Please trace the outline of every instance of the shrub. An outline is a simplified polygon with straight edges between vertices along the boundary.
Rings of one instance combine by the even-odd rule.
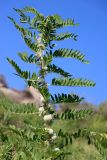
[[[13,66],[17,73],[15,74],[24,79],[29,87],[33,87],[39,90],[39,91],[43,97],[43,105],[38,109],[35,108],[34,105],[21,106],[17,105],[3,106],[4,111],[12,115],[13,114],[24,117],[28,117],[25,119],[19,128],[15,125],[1,125],[1,139],[2,153],[1,155],[2,159],[23,159],[52,160],[61,160],[65,159],[68,154],[73,154],[65,149],[70,144],[72,144],[73,139],[76,139],[80,137],[87,139],[89,144],[92,143],[100,152],[105,158],[106,156],[103,147],[100,142],[101,138],[106,139],[104,135],[96,132],[93,132],[86,128],[75,131],[70,133],[60,128],[57,132],[52,128],[52,123],[56,120],[79,120],[87,117],[92,114],[92,109],[84,109],[80,110],[72,109],[66,110],[62,113],[58,114],[53,107],[54,104],[66,103],[79,104],[83,99],[83,97],[80,97],[74,94],[59,94],[51,95],[48,86],[84,86],[91,87],[95,86],[95,82],[85,79],[79,78],[75,78],[69,73],[65,71],[61,68],[51,62],[55,58],[74,58],[86,64],[89,63],[85,58],[85,55],[79,51],[71,49],[64,48],[60,48],[55,50],[56,41],[60,41],[71,38],[75,41],[77,40],[77,35],[68,32],[64,33],[57,33],[57,29],[59,29],[68,26],[76,26],[74,20],[70,19],[63,20],[59,15],[51,15],[46,17],[38,12],[37,10],[31,7],[26,7],[23,9],[14,9],[20,16],[20,22],[23,24],[27,24],[27,28],[25,28],[17,23],[16,23],[14,19],[10,17],[9,18],[20,32],[24,40],[27,45],[33,52],[30,56],[27,52],[18,53],[19,56],[24,62],[36,64],[39,68],[38,73],[34,72],[32,73],[29,71],[23,71],[15,61],[7,57],[8,62]],[[61,76],[58,78],[53,78],[50,85],[46,82],[45,78],[47,74],[53,72],[58,74]],[[29,12],[35,15],[32,19],[27,13]],[[36,126],[37,123],[35,118],[39,119],[39,126]]]

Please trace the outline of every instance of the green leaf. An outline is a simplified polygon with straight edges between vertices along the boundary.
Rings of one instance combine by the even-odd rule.
[[[84,87],[82,86],[91,87],[95,86],[95,83],[93,81],[84,79],[84,80],[80,78],[62,78],[64,79],[60,78],[62,79],[58,78],[53,78],[52,81],[52,85],[61,86],[78,86],[82,87],[80,86]]]
[[[53,58],[52,54],[48,54],[48,52],[45,53],[47,54],[43,56],[43,58],[45,66],[47,66],[51,63]]]
[[[58,35],[56,35],[55,40],[59,41],[62,40],[73,38],[73,40],[77,41],[75,40],[77,40],[77,35],[73,34],[75,33],[71,33],[65,32],[67,33],[61,33]]]
[[[28,56],[28,53],[25,52],[21,53],[19,52],[18,54],[21,59],[25,62],[30,63],[35,63],[40,59],[37,59],[35,55],[31,54],[32,55]]]
[[[13,8],[18,14],[19,12],[21,19],[20,17],[20,22],[23,23],[29,23],[30,21],[30,17],[25,15],[20,9]]]
[[[37,15],[41,15],[41,17],[45,17],[43,15],[38,12],[35,8],[28,6],[26,7],[24,7],[21,11],[23,12],[27,12],[32,13]]]
[[[55,50],[53,54],[53,57],[57,57],[70,58],[74,58],[86,64],[90,63],[88,62],[90,61],[85,60],[85,55],[83,54],[79,51],[71,49],[72,50],[68,49],[63,48],[56,50]]]
[[[61,119],[64,120],[68,120],[72,119],[73,120],[77,120],[86,118],[91,115],[92,115],[93,111],[94,110],[88,109],[77,109],[79,110],[73,109],[68,109],[70,110],[66,110],[62,113],[54,115],[55,118],[59,120]]]
[[[28,62],[28,53],[25,52],[21,53],[19,52],[18,54],[21,59],[25,62]]]
[[[54,103],[79,103],[85,98],[81,97],[81,98],[78,96],[74,94],[62,94],[64,93],[60,94],[58,92],[58,95],[54,94],[54,95],[55,96],[51,95],[51,102]]]
[[[50,94],[49,90],[46,85],[43,85],[43,86],[39,88],[40,93],[42,94],[45,100],[45,102],[48,102],[49,100]]]
[[[75,23],[73,19],[67,18],[69,19],[64,20],[60,20],[58,26],[58,28],[60,28],[68,26],[77,26],[79,25]]]
[[[16,28],[21,32],[23,36],[28,36],[32,37],[32,32],[27,29],[24,28],[16,23],[13,18],[9,17],[8,17],[13,23]]]
[[[30,72],[28,71],[22,71],[19,66],[15,63],[16,62],[12,60],[8,58],[7,57],[8,62],[12,65],[18,74],[18,76],[22,77],[20,78],[28,79],[30,74]],[[16,75],[17,75],[17,74],[16,73]]]
[[[71,77],[72,75],[70,73],[66,72],[62,69],[59,67],[58,67],[54,64],[52,65],[48,65],[47,68],[48,66],[47,71],[49,73],[53,72],[58,73],[63,76],[66,77]]]
[[[35,52],[39,51],[38,50],[38,44],[36,42],[32,42],[32,39],[25,37],[24,36],[24,40],[28,47]]]
[[[34,25],[37,20],[39,20],[43,21],[44,20],[44,16],[38,12],[35,8],[31,7],[28,6],[28,7],[23,8],[21,11],[22,13],[27,12],[32,13],[36,15],[37,16],[33,18],[31,22],[31,26],[35,26]]]

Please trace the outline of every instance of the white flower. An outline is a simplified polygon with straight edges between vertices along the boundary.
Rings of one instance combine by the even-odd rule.
[[[52,137],[51,136],[52,140],[54,140],[58,137],[57,136],[55,132]]]
[[[41,95],[41,101],[44,101],[44,99]]]
[[[46,65],[45,67],[43,67],[44,70],[48,70],[47,69]]]
[[[40,113],[43,113],[44,111],[44,107],[40,107],[39,110]]]
[[[54,151],[59,151],[60,149],[59,148],[55,148]]]
[[[45,128],[45,130],[47,130],[49,134],[53,134],[54,130],[53,132],[53,129],[49,128]]]
[[[38,46],[41,51],[45,49],[45,46],[41,43],[39,43]]]
[[[43,119],[45,120],[43,121],[50,121],[54,118],[53,117],[50,113],[49,115],[45,115]]]

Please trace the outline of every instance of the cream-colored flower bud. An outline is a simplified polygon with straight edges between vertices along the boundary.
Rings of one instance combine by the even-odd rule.
[[[54,140],[58,137],[57,136],[55,132],[51,138],[53,140]]]
[[[39,98],[42,100],[40,101],[44,101],[44,98],[43,97]]]
[[[60,151],[60,149],[59,148],[55,148],[54,151]]]
[[[39,110],[40,113],[43,113],[44,111],[44,107],[40,107]]]
[[[48,131],[48,133],[52,135],[54,133],[53,129],[49,128],[45,128],[46,131]]]
[[[44,70],[48,70],[47,69],[46,65],[45,67],[43,67]]]
[[[54,118],[53,117],[50,113],[49,115],[45,115],[43,119],[45,120],[43,121],[50,121]]]
[[[45,46],[44,45],[40,43],[39,45],[38,43],[38,48],[40,48],[40,50],[44,50],[45,48]]]

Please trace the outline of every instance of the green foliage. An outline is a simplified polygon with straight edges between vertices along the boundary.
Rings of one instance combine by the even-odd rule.
[[[56,66],[57,65],[52,64],[54,65],[48,65],[47,68],[48,66],[47,70],[49,73],[52,72],[58,73],[63,76],[66,77],[71,77],[71,74],[67,72],[66,72],[62,69],[61,68]]]
[[[85,55],[81,53],[80,52],[80,51],[75,50],[71,49],[71,50],[64,48],[60,48],[62,49],[55,50],[53,54],[53,57],[59,57],[70,58],[74,58],[84,63],[88,64],[90,62],[86,60],[85,59]]]
[[[29,47],[35,52],[37,52],[38,49],[37,46],[38,48],[37,44],[37,43],[32,42],[31,38],[24,37],[24,40],[25,42],[28,46]]]
[[[50,138],[50,135],[44,129],[42,116],[38,116],[38,110],[35,106],[31,104],[23,105],[16,104],[3,97],[1,98],[0,99],[0,159],[18,159],[16,160],[23,159],[31,159],[46,160],[50,158],[54,153],[50,151],[48,147],[43,142],[40,138],[46,138],[46,139]],[[106,123],[106,118],[104,119],[102,114],[103,122],[101,120],[101,123],[103,123],[102,129],[101,130],[100,124],[100,122],[92,127],[91,123],[92,124],[96,123],[96,118],[100,120],[101,113],[99,109],[99,113],[96,113],[91,119],[91,117],[86,120],[83,119],[82,122],[77,120],[73,121],[71,119],[67,121],[68,120],[57,120],[56,118],[55,124],[54,122],[53,127],[58,134],[58,138],[56,141],[58,146],[65,152],[72,151],[72,154],[66,155],[65,160],[71,160],[71,156],[73,160],[78,160],[78,156],[80,160],[86,160],[84,159],[90,160],[90,158],[93,160],[100,160],[105,159],[102,157],[106,157],[106,153],[104,149],[105,147],[106,149],[107,141],[107,134],[101,133],[102,131],[103,133],[103,128],[105,128],[105,132],[107,132],[106,126],[107,122]],[[84,129],[84,125],[88,126],[88,129]],[[97,152],[96,147],[101,153],[101,155]],[[53,156],[56,156],[62,153],[58,153]],[[91,130],[96,130],[95,126],[96,128],[97,126],[97,132]],[[94,144],[95,147],[91,146]],[[85,140],[87,141],[83,140],[83,136]],[[78,128],[81,127],[81,129]],[[42,157],[45,156],[45,158]]]
[[[60,34],[56,36],[55,40],[57,41],[64,40],[72,38],[74,38],[72,39],[76,41],[77,39],[77,35],[73,34],[74,33],[70,33],[66,32],[68,33],[60,33]]]
[[[8,58],[7,57],[8,62],[12,65],[18,74],[16,74],[22,78],[27,79],[29,78],[27,77],[31,77],[29,75],[31,74],[27,71],[22,71],[19,66],[15,63],[16,62],[12,60]]]
[[[74,109],[76,110],[71,109],[73,110],[66,110],[62,113],[60,115],[56,114],[55,117],[57,119],[61,119],[68,120],[66,119],[70,120],[71,119],[76,120],[85,118],[93,113],[93,111],[89,109],[84,109],[78,110]]]
[[[36,55],[35,57],[32,53],[29,57],[28,55],[29,54],[25,52],[21,53],[19,52],[18,54],[21,59],[25,62],[30,63],[36,63],[37,61]]]
[[[81,99],[79,96],[72,94],[73,95],[70,94],[66,95],[68,94],[63,94],[62,92],[62,95],[58,94],[57,96],[55,93],[54,97],[52,94],[51,97],[52,103],[79,103],[85,98],[81,97]]]
[[[41,14],[33,7],[26,7],[23,9],[14,9],[20,16],[20,23],[24,24],[27,23],[27,29],[17,24],[13,18],[9,17],[9,18],[13,23],[17,30],[21,32],[22,37],[26,44],[33,52],[33,54],[29,55],[26,52],[18,53],[19,56],[24,62],[36,64],[39,68],[38,73],[33,72],[32,76],[29,71],[22,71],[15,61],[7,58],[8,62],[13,66],[17,73],[15,74],[26,80],[27,85],[38,89],[42,95],[44,100],[43,106],[36,110],[36,106],[30,105],[10,105],[6,104],[1,106],[2,112],[2,120],[0,128],[1,139],[0,146],[2,147],[1,152],[0,158],[5,159],[22,160],[26,159],[37,160],[64,160],[68,156],[73,154],[65,149],[68,145],[72,143],[73,139],[75,139],[83,137],[88,140],[88,143],[92,143],[99,150],[101,154],[105,157],[105,153],[100,141],[101,135],[95,132],[90,131],[87,129],[79,129],[77,131],[70,133],[66,131],[61,129],[56,133],[50,128],[52,126],[52,122],[61,120],[65,121],[70,120],[79,120],[87,117],[92,114],[92,110],[88,109],[84,109],[80,110],[72,109],[66,110],[62,113],[57,113],[52,106],[52,104],[63,103],[67,103],[76,104],[80,103],[84,99],[76,95],[66,94],[51,95],[48,88],[48,83],[45,79],[46,75],[52,72],[57,73],[61,76],[58,78],[53,78],[51,86],[81,86],[92,87],[96,85],[93,81],[80,78],[72,78],[73,76],[69,73],[65,71],[61,68],[56,66],[55,64],[51,64],[54,58],[62,57],[65,58],[74,58],[84,63],[90,63],[85,59],[85,55],[76,50],[63,48],[55,50],[54,49],[56,45],[54,42],[72,38],[75,42],[78,36],[73,33],[58,33],[56,29],[62,28],[68,26],[77,26],[72,19],[63,20],[60,16],[56,15],[52,15],[45,17]],[[8,122],[9,117],[14,118],[14,114],[18,119],[18,123],[9,121]],[[34,17],[32,19],[27,13],[33,13]],[[102,135],[103,139],[104,137],[103,133]]]
[[[13,18],[9,17],[8,17],[13,23],[18,30],[23,34],[21,35],[26,35],[31,36],[32,35],[32,31],[31,33],[28,29],[26,29],[16,23]]]
[[[9,101],[9,100],[2,97],[1,99],[0,97],[0,159],[12,159],[16,160],[23,159],[30,159],[34,160],[35,158],[42,159],[49,159],[47,158],[53,156],[52,157],[56,156],[56,153],[51,149],[47,146],[48,140],[50,139],[50,135],[45,129],[45,128],[42,117],[40,116],[39,116],[37,108],[33,104],[23,105],[16,104],[12,102]],[[54,156],[51,155],[54,153]],[[52,149],[54,147],[53,145]]]
[[[31,34],[29,35],[28,32],[25,33],[25,32],[23,32],[24,28],[23,29],[20,29],[21,28],[19,25],[18,26],[14,19],[10,17],[9,18],[14,23],[15,26],[22,33],[22,36],[25,42],[30,49],[33,50],[35,54],[34,55],[32,54],[29,57],[28,54],[25,52],[24,53],[19,53],[20,58],[25,62],[27,62],[27,63],[36,63],[40,67],[40,70],[37,76],[39,78],[39,77],[44,79],[45,75],[52,72],[57,73],[63,76],[68,78],[64,78],[64,79],[52,79],[52,85],[60,85],[60,86],[94,86],[95,84],[94,82],[85,79],[83,80],[82,78],[80,79],[79,78],[69,78],[69,77],[72,77],[72,75],[54,64],[51,64],[53,58],[57,58],[57,57],[68,57],[68,58],[74,58],[80,60],[81,62],[88,63],[88,61],[87,60],[85,60],[85,55],[76,50],[75,52],[74,50],[71,49],[71,50],[65,48],[64,49],[62,48],[62,49],[55,50],[54,52],[52,50],[55,47],[55,44],[51,42],[55,40],[64,40],[65,38],[70,38],[73,37],[74,38],[74,40],[76,39],[76,35],[70,33],[70,34],[68,32],[66,33],[57,34],[57,29],[60,26],[60,28],[65,26],[74,26],[74,21],[70,19],[62,20],[60,16],[57,15],[48,16],[46,18],[35,9],[31,7],[25,7],[23,10],[15,9],[16,12],[21,16],[21,20],[20,21],[22,23],[22,19],[26,19],[26,23],[28,23],[30,25],[30,28],[27,28],[30,31]],[[28,85],[31,85],[38,88],[40,90],[41,93],[45,94],[45,96],[43,95],[45,99],[48,99],[50,94],[49,93],[45,94],[44,89],[47,90],[47,83],[46,84],[44,80],[42,80],[38,82],[37,79],[34,81],[34,78],[32,82],[31,78],[30,78],[30,73],[26,71],[23,71],[19,67],[13,60],[11,60],[8,58],[8,60],[12,65],[18,73],[18,74],[20,77],[27,79]],[[35,16],[32,20],[31,18],[28,18],[28,15],[25,14],[27,12],[33,13]],[[40,85],[38,86],[38,83],[40,83],[42,86],[41,88]],[[37,30],[38,34],[36,33]],[[47,98],[46,98],[46,95],[47,95]],[[28,19],[30,20],[28,21]],[[35,30],[34,32],[33,30]],[[43,87],[44,84],[44,87]]]
[[[73,121],[72,119],[64,121],[65,120],[58,120],[53,124],[53,128],[55,128],[59,134],[62,140],[61,146],[62,144],[62,147],[64,142],[64,145],[67,141],[67,147],[65,147],[65,150],[72,150],[72,155],[67,157],[66,159],[69,160],[74,159],[78,160],[78,156],[80,160],[90,159],[95,160],[99,160],[106,159],[107,157],[107,123],[106,119],[105,114],[102,113],[100,107],[97,106],[94,106],[93,110],[96,110],[96,108],[94,107],[98,107],[97,110],[98,111],[95,111],[93,116],[88,116],[87,119],[82,119],[78,121],[78,120]],[[80,105],[78,106],[80,109],[84,107],[84,104]],[[92,108],[92,107],[89,103],[89,105],[88,109]],[[87,140],[83,140],[83,136],[85,139]],[[88,129],[85,128],[87,127]],[[71,143],[72,145],[69,144]],[[64,136],[64,140],[63,138]],[[76,138],[76,142],[75,140]],[[72,109],[72,106],[71,107]],[[99,154],[100,153],[102,154]]]
[[[52,80],[52,85],[63,86],[95,86],[95,83],[89,80],[84,79],[86,80],[84,80],[80,78],[79,79],[75,78],[67,78],[61,79],[63,78],[58,79],[57,77],[57,79],[55,78],[53,79]]]

